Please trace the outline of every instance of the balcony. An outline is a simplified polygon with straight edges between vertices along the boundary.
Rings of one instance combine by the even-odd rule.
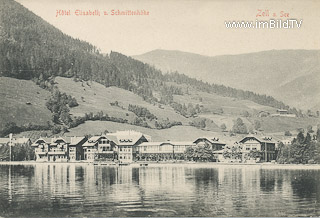
[[[100,150],[97,152],[100,154],[112,154],[115,152],[111,150],[112,151],[108,150],[110,151]]]
[[[50,155],[65,155],[67,153],[66,150],[60,149],[52,149],[47,153]]]

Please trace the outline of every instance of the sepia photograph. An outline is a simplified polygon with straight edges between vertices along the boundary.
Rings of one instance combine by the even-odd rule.
[[[0,0],[0,217],[320,217],[320,0],[109,0]]]

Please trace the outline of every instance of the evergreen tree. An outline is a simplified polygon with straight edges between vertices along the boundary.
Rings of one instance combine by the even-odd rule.
[[[235,122],[234,126],[233,126],[232,130],[234,133],[243,134],[247,134],[248,132],[246,125],[244,123],[241,118],[238,118]]]

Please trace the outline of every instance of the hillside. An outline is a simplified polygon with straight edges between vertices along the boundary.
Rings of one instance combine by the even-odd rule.
[[[99,133],[105,130],[112,131],[130,129],[141,130],[160,139],[159,134],[166,133],[162,136],[162,140],[167,137],[172,140],[179,138],[187,138],[190,133],[192,137],[195,135],[200,134],[224,135],[219,127],[224,123],[228,131],[231,130],[235,120],[239,117],[241,117],[249,129],[253,129],[255,120],[261,121],[261,130],[267,134],[282,134],[287,130],[295,132],[297,128],[305,128],[309,125],[317,125],[320,119],[310,118],[282,117],[258,117],[259,111],[264,111],[272,114],[276,113],[276,109],[271,107],[260,105],[247,100],[240,100],[233,98],[220,96],[213,93],[207,93],[182,85],[170,83],[179,87],[183,90],[188,89],[188,94],[178,95],[174,95],[174,101],[184,105],[200,105],[201,111],[194,116],[186,118],[175,111],[170,107],[166,105],[149,103],[145,101],[139,96],[131,92],[115,87],[105,87],[98,83],[90,81],[88,82],[76,82],[69,78],[58,77],[55,79],[56,85],[60,91],[64,92],[76,98],[79,106],[72,108],[70,112],[75,116],[81,116],[85,113],[102,111],[108,115],[120,118],[124,117],[130,121],[134,119],[136,115],[128,110],[128,104],[138,105],[146,108],[157,117],[158,120],[166,120],[182,122],[183,126],[176,126],[169,129],[158,130],[131,125],[106,121],[88,121],[78,127],[70,129],[70,134],[80,134]],[[190,126],[190,122],[194,120],[204,118],[214,123],[210,125],[207,121],[206,127],[201,129]],[[110,103],[117,101],[119,106],[112,106]],[[178,132],[168,133],[171,131],[179,130],[179,136],[174,136]],[[148,121],[151,127],[153,125]]]
[[[260,112],[271,114],[275,113],[278,108],[286,108],[291,112],[303,116],[295,110],[270,96],[256,94],[256,93],[201,81],[178,73],[164,74],[159,70],[151,66],[119,53],[115,52],[105,55],[99,54],[99,49],[89,43],[78,40],[66,35],[31,12],[16,2],[8,0],[1,0],[0,5],[0,38],[0,79],[3,84],[1,92],[4,97],[0,123],[5,126],[9,121],[14,122],[19,126],[24,126],[31,122],[37,125],[42,125],[41,128],[28,128],[22,130],[39,130],[49,134],[77,133],[78,129],[83,134],[93,132],[98,134],[105,130],[99,123],[108,124],[106,128],[112,130],[131,128],[146,130],[150,135],[164,134],[162,138],[168,138],[178,134],[182,138],[195,134],[228,134],[222,131],[221,125],[225,124],[225,131],[231,130],[234,122],[237,118],[241,117],[249,130],[253,131],[255,121],[260,119],[261,125],[260,131],[268,133],[305,128],[310,124],[315,125],[319,119],[315,118],[298,117],[286,118],[258,117]],[[28,133],[35,137],[34,132]],[[169,130],[176,131],[168,133]]]
[[[177,71],[191,77],[214,83],[221,84],[237,88],[256,92],[273,96],[283,101],[287,104],[303,109],[309,109],[320,110],[319,105],[320,101],[318,92],[319,88],[320,62],[320,51],[316,50],[278,50],[266,51],[255,53],[236,55],[228,55],[212,57],[178,51],[156,50],[140,55],[133,57],[136,59],[152,65],[166,72]]]
[[[51,121],[51,112],[46,108],[45,104],[50,95],[50,92],[42,89],[33,82],[32,81],[13,79],[15,78],[0,77],[0,129],[2,129],[6,123],[10,122],[14,122],[18,125],[25,125],[29,123],[40,125],[46,125],[48,121]]]
[[[227,138],[225,133],[218,132],[214,132],[201,130],[194,127],[188,126],[176,126],[168,129],[158,130],[135,126],[127,124],[123,124],[115,123],[107,121],[87,121],[86,123],[78,127],[74,128],[68,133],[66,135],[74,136],[72,135],[98,134],[102,133],[106,130],[113,132],[127,130],[133,130],[138,131],[151,136],[153,141],[164,141],[169,140],[184,141],[193,140],[199,137],[218,137],[223,138],[223,137]]]
[[[319,111],[320,107],[320,71],[316,71],[309,74],[300,76],[276,88],[275,92],[281,93],[282,97],[281,97],[283,101],[288,102],[292,105],[295,105],[300,108],[310,109],[314,111]]]
[[[249,129],[254,129],[254,120],[259,120],[261,124],[261,130],[264,134],[271,135],[283,135],[284,131],[289,130],[294,134],[298,128],[305,128],[309,125],[316,126],[320,120],[313,118],[275,117],[258,117],[257,115],[261,110],[272,114],[276,112],[276,108],[260,105],[247,100],[240,100],[233,98],[220,96],[213,93],[202,92],[184,85],[175,84],[183,90],[188,89],[188,94],[178,95],[174,95],[174,101],[184,105],[200,105],[201,111],[194,116],[186,118],[175,111],[169,106],[160,104],[155,104],[144,101],[140,96],[126,90],[115,87],[106,87],[98,83],[91,81],[86,82],[82,81],[75,81],[71,78],[55,77],[55,86],[61,91],[76,98],[79,105],[70,109],[71,116],[82,116],[86,113],[96,113],[102,111],[110,116],[120,118],[125,118],[131,121],[138,116],[128,110],[128,105],[132,104],[147,108],[151,112],[156,115],[158,120],[181,121],[183,125],[160,130],[155,128],[150,121],[148,121],[152,128],[146,128],[126,123],[122,123],[106,121],[88,121],[74,128],[70,128],[66,135],[76,135],[99,134],[107,130],[110,132],[120,130],[126,130],[130,129],[143,132],[150,135],[156,140],[191,140],[194,138],[202,136],[216,136],[221,138],[225,138],[230,134],[219,129],[222,124],[226,125],[227,131],[231,130],[235,120],[240,116]],[[19,125],[23,125],[30,122],[35,124],[44,125],[51,120],[51,112],[45,107],[45,102],[49,99],[50,95],[49,91],[40,88],[32,81],[1,77],[1,98],[3,107],[1,107],[1,124],[9,120],[15,122]],[[202,128],[192,127],[189,123],[195,120],[206,118],[206,127]],[[51,135],[49,131],[29,131],[20,135],[35,138],[44,133]],[[118,106],[110,105],[116,101],[118,102]],[[248,112],[247,116],[244,112]],[[32,104],[25,104],[28,102]]]
[[[106,87],[96,82],[91,81],[85,82],[76,82],[69,78],[57,77],[55,79],[56,85],[60,91],[64,92],[76,98],[79,106],[72,108],[70,112],[75,116],[82,116],[86,113],[92,112],[95,113],[102,111],[106,113],[111,116],[121,118],[125,118],[132,121],[137,116],[132,112],[127,110],[130,103],[132,105],[137,105],[146,108],[160,120],[167,120],[181,122],[184,124],[188,124],[188,119],[178,114],[170,107],[165,105],[157,104],[152,104],[147,102],[143,100],[143,98],[131,92],[114,86],[110,87]],[[118,106],[111,106],[113,102],[118,102]]]
[[[210,84],[178,74],[167,75],[149,65],[133,59],[122,54],[115,52],[105,55],[100,54],[99,49],[89,43],[75,39],[66,35],[19,4],[13,1],[7,0],[0,1],[0,23],[1,27],[0,54],[0,75],[15,78],[33,80],[42,87],[51,88],[53,77],[59,76],[63,77],[74,78],[86,81],[91,80],[99,83],[107,87],[112,86],[125,89],[139,95],[146,100],[168,104],[172,102],[172,95],[179,93],[179,90],[172,86],[168,86],[165,82],[170,82],[183,83],[201,90],[225,96],[248,100],[268,106],[280,108],[289,108],[288,106],[270,96],[261,95],[220,85]],[[159,96],[154,96],[156,92]]]

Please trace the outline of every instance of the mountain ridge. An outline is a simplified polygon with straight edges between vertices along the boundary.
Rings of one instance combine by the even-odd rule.
[[[280,86],[291,82],[300,77],[316,72],[320,72],[320,50],[307,50],[301,49],[297,50],[291,49],[285,50],[271,50],[252,53],[233,55],[205,56],[188,52],[173,50],[154,50],[141,55],[133,56],[136,59],[152,65],[160,69],[168,72],[173,71],[177,71],[193,78],[200,79],[218,84],[222,84],[241,89],[274,96],[281,100],[285,99],[287,104],[297,106],[295,99],[288,99],[279,94],[277,90]],[[312,104],[304,102],[303,110],[313,108],[318,103]],[[242,81],[246,78],[249,78],[245,81]]]

